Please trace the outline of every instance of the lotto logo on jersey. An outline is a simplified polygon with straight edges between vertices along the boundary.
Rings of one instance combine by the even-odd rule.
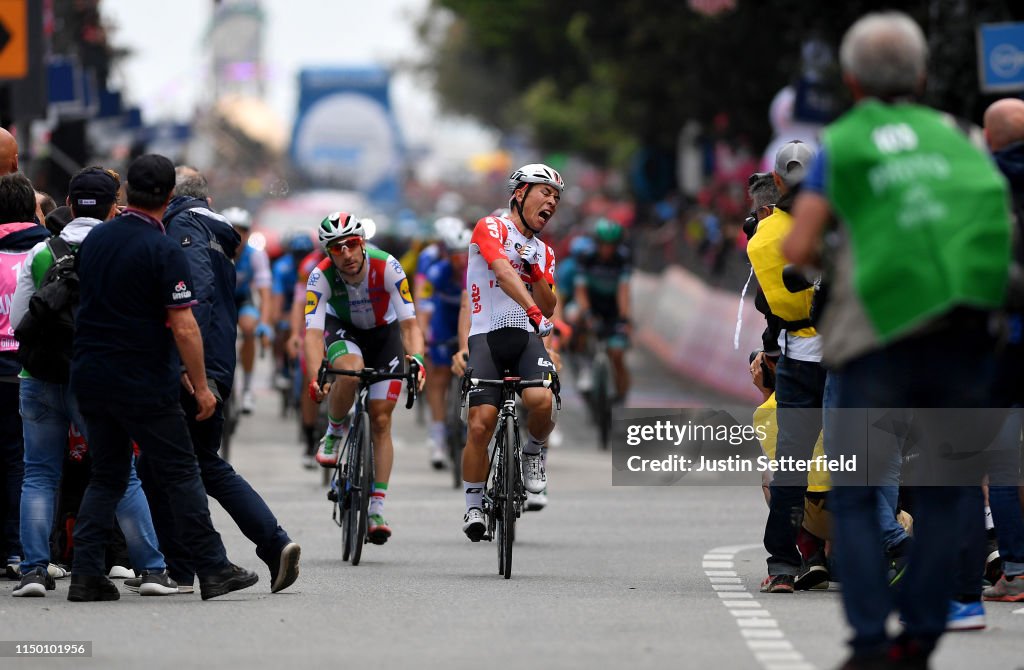
[[[192,298],[192,292],[187,287],[186,283],[182,280],[175,285],[172,295],[172,300],[180,300]]]
[[[396,285],[403,300],[406,304],[410,304],[413,302],[409,287],[407,278],[403,277]]]
[[[480,289],[478,285],[474,283],[471,288],[471,300],[473,304],[473,308],[472,311],[474,314],[482,312],[482,307],[480,303],[480,295],[481,297]]]
[[[321,295],[320,293],[313,291],[306,291],[306,297],[305,314],[308,315],[312,313],[317,309]]]

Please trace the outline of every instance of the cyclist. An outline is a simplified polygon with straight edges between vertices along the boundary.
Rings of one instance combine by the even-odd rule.
[[[286,252],[272,264],[271,312],[276,331],[274,339],[274,352],[277,369],[275,383],[279,389],[288,389],[292,386],[291,362],[295,357],[287,351],[287,344],[290,339],[291,323],[290,316],[295,297],[299,266],[304,258],[314,250],[313,240],[304,231],[291,236],[285,244]]]
[[[407,278],[399,262],[387,252],[366,248],[366,230],[362,221],[349,213],[335,212],[322,221],[318,230],[320,243],[328,255],[310,275],[307,285],[305,350],[307,371],[315,376],[326,354],[331,367],[354,370],[370,367],[395,372],[405,358],[415,358],[421,366],[418,385],[421,390],[425,381],[423,336],[418,324]],[[383,508],[393,462],[393,445],[391,435],[391,416],[402,388],[402,381],[392,380],[371,385],[369,400],[370,427],[374,449],[375,479],[369,505],[368,539],[375,544],[383,544],[391,536],[391,529],[383,517]],[[344,437],[348,417],[358,386],[357,378],[340,377],[321,389],[315,379],[308,386],[318,402],[329,393],[329,426],[315,458],[324,468],[336,465]]]
[[[623,230],[621,224],[603,218],[595,223],[596,252],[581,259],[576,270],[575,295],[579,308],[582,323],[592,322],[594,335],[607,343],[609,359],[614,371],[617,398],[612,399],[617,403],[623,403],[630,386],[629,374],[625,364],[625,352],[629,345],[631,305],[630,285],[631,263],[629,249],[623,245]]]
[[[427,334],[429,360],[428,365],[428,383],[426,393],[432,417],[429,433],[431,453],[431,462],[435,469],[443,469],[447,456],[447,437],[445,420],[447,393],[451,378],[451,360],[456,348],[453,343],[458,333],[459,312],[462,295],[465,290],[467,255],[472,233],[463,227],[446,231],[442,234],[442,242],[445,248],[445,257],[434,262],[425,274],[426,284],[420,286],[421,295],[417,307],[417,318],[421,320],[421,327]],[[426,285],[430,285],[430,298],[423,295]]]
[[[557,302],[553,292],[555,259],[552,249],[537,237],[556,212],[564,185],[559,173],[544,164],[529,164],[515,171],[508,180],[510,216],[506,217],[488,216],[477,222],[471,238],[467,274],[471,325],[468,338],[469,364],[478,378],[501,378],[506,370],[525,379],[535,379],[555,369],[540,338],[551,334],[553,326],[550,320]],[[481,540],[487,528],[482,511],[482,496],[488,469],[487,446],[496,426],[500,389],[479,387],[470,392],[467,442],[463,456],[464,487],[466,502],[463,531],[473,543]],[[530,492],[541,493],[547,482],[542,452],[554,424],[552,413],[552,394],[547,388],[524,389],[521,398],[528,411],[527,438],[523,448],[524,486]]]
[[[310,370],[304,363],[304,345],[305,329],[304,312],[306,287],[309,277],[326,255],[318,246],[304,257],[298,264],[290,320],[291,335],[288,341],[288,354],[298,361],[303,375],[301,388],[306,388],[317,373],[316,369]],[[319,437],[316,433],[316,423],[319,410],[315,401],[306,393],[300,393],[300,423],[305,449],[302,464],[308,469],[316,468],[315,456]]]
[[[251,232],[252,217],[247,210],[237,207],[229,207],[221,213],[240,234],[241,240],[235,261],[237,280],[235,296],[238,312],[238,327],[242,337],[239,355],[243,370],[242,413],[249,414],[254,410],[255,402],[251,389],[257,336],[261,339],[263,345],[268,346],[272,332],[269,325],[271,318],[271,304],[270,293],[272,281],[270,262],[265,250],[256,248],[248,243]],[[258,294],[259,308],[253,301],[253,289]]]
[[[434,240],[425,246],[417,255],[413,286],[418,309],[421,298],[430,300],[432,288],[427,273],[432,265],[446,258],[445,240],[447,236],[456,234],[465,228],[465,224],[458,218],[447,216],[437,219],[433,225]],[[423,323],[421,318],[421,327]]]

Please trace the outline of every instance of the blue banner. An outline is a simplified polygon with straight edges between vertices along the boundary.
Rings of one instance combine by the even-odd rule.
[[[981,91],[987,93],[1020,91],[1024,90],[1024,22],[1016,23],[984,24],[979,26],[978,35],[979,80]]]

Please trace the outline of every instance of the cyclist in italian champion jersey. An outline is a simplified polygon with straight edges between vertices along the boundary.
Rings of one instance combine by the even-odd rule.
[[[307,371],[319,370],[325,351],[330,367],[352,370],[368,367],[396,372],[406,359],[416,359],[420,366],[419,389],[424,385],[424,339],[418,323],[406,275],[398,261],[387,252],[366,248],[366,232],[363,222],[348,213],[337,212],[322,220],[318,231],[320,243],[328,255],[310,275],[307,285],[305,308],[305,348]],[[368,538],[372,543],[383,544],[391,536],[391,529],[383,517],[383,508],[393,462],[393,445],[391,435],[391,416],[402,388],[401,380],[389,380],[372,384],[369,398],[370,427],[374,449],[375,479],[369,505]],[[311,394],[319,401],[329,393],[329,426],[316,457],[321,466],[335,466],[344,438],[345,424],[358,387],[358,378],[339,377],[321,389],[315,379],[309,383]]]
[[[475,378],[502,379],[505,370],[526,380],[554,374],[556,370],[540,338],[551,334],[554,325],[549,321],[557,302],[553,292],[555,259],[552,249],[537,237],[555,213],[564,184],[559,173],[546,165],[532,164],[516,170],[508,180],[510,216],[506,217],[487,216],[476,223],[470,244],[467,275],[471,324],[468,338],[469,364]],[[487,446],[495,428],[501,391],[496,388],[475,388],[470,391],[467,442],[463,456],[466,509],[462,529],[472,542],[481,541],[486,529],[482,508],[482,495],[488,468]],[[542,387],[523,390],[522,399],[527,411],[527,439],[523,447],[524,486],[529,492],[540,493],[547,487],[543,451],[554,426],[551,391]]]
[[[435,262],[427,271],[425,278],[430,287],[430,298],[422,294],[417,307],[417,314],[423,329],[427,334],[429,383],[425,389],[431,413],[431,422],[429,430],[430,453],[431,462],[435,469],[442,469],[447,459],[447,434],[445,421],[447,394],[451,378],[451,359],[456,350],[460,306],[466,283],[467,254],[472,232],[463,227],[457,230],[446,231],[441,239],[447,253],[444,258]],[[425,292],[425,285],[420,285],[421,292]]]
[[[257,337],[261,339],[263,346],[268,346],[272,331],[269,325],[271,318],[271,302],[270,293],[272,281],[270,262],[265,250],[255,248],[248,243],[251,230],[252,217],[248,211],[237,207],[229,207],[221,213],[241,235],[241,242],[235,264],[237,279],[235,296],[238,313],[238,328],[242,336],[239,356],[243,371],[242,411],[247,414],[253,411],[255,403],[251,389]],[[254,289],[259,301],[259,307],[254,302]]]

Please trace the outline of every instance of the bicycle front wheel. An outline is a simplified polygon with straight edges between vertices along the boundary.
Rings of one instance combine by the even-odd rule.
[[[459,489],[463,486],[462,467],[462,454],[465,442],[465,436],[466,429],[461,419],[461,377],[454,377],[450,385],[447,399],[448,405],[446,417],[446,428],[449,456],[452,466],[453,488]]]
[[[594,362],[593,379],[594,412],[597,420],[599,431],[599,445],[602,450],[608,450],[611,426],[610,373],[610,368],[606,356],[601,356]]]
[[[353,526],[354,534],[354,542],[352,550],[352,565],[356,566],[360,563],[362,548],[366,541],[368,526],[368,506],[372,491],[373,477],[373,457],[369,426],[369,415],[364,411],[357,416],[360,427],[359,441],[356,443],[359,451],[359,464],[356,479],[357,504],[353,505],[355,517]]]
[[[500,535],[500,547],[504,560],[502,573],[505,579],[510,579],[512,572],[512,550],[515,536],[516,508],[518,493],[519,478],[517,457],[519,449],[518,431],[513,417],[509,416],[505,420],[503,432],[505,445],[503,460],[502,476],[504,481],[504,496],[501,507],[502,531]]]

